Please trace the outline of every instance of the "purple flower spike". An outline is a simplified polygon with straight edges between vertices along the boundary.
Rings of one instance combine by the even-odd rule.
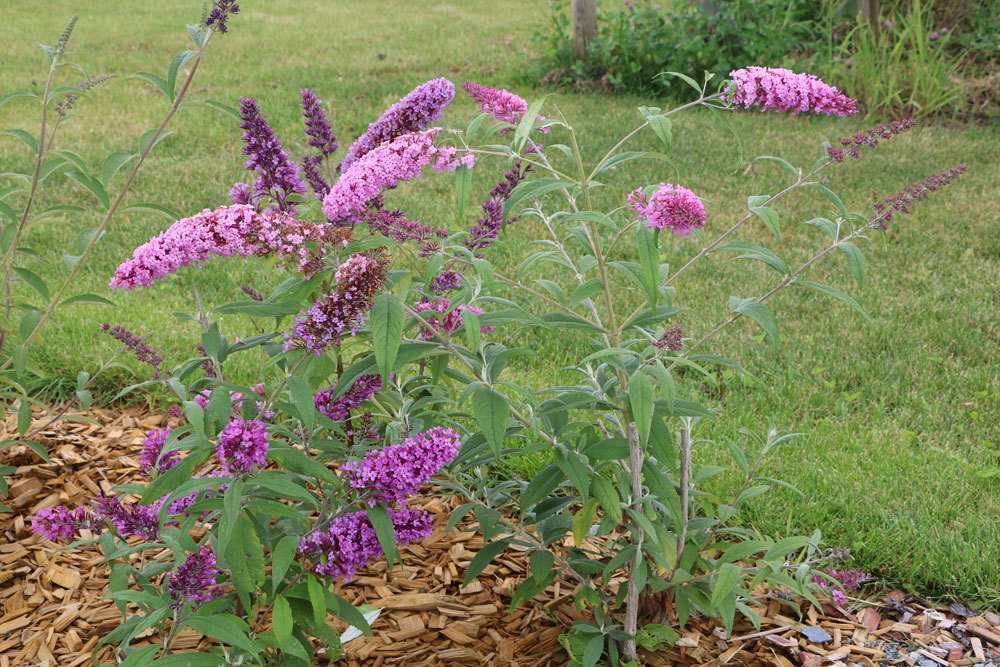
[[[341,516],[333,520],[329,526],[311,533],[302,539],[298,551],[315,562],[313,571],[321,575],[350,581],[358,570],[363,568],[373,559],[382,557],[384,553],[374,529],[365,512],[360,511]],[[433,516],[428,512],[404,507],[397,510],[387,510],[392,521],[397,545],[404,546],[429,537],[433,530]]]
[[[302,104],[302,113],[306,127],[305,132],[308,138],[308,144],[318,150],[324,158],[336,151],[338,146],[337,140],[333,133],[329,122],[322,107],[322,103],[312,90],[303,88],[300,92]]]
[[[349,418],[352,410],[356,409],[363,403],[382,390],[381,376],[372,374],[359,377],[349,389],[338,398],[332,399],[333,385],[329,389],[318,391],[314,398],[314,404],[317,411],[335,421],[343,421]]]
[[[514,189],[526,176],[531,169],[530,165],[517,160],[510,171],[505,174],[503,179],[491,190],[490,197],[482,206],[482,215],[477,222],[470,230],[470,237],[464,240],[465,245],[474,252],[478,253],[493,243],[498,237],[503,225],[504,206]]]
[[[291,194],[305,195],[306,187],[300,177],[298,168],[290,159],[260,110],[254,98],[240,98],[240,127],[243,131],[244,154],[248,156],[246,170],[255,171],[260,175],[254,185],[254,196],[257,201],[266,194],[277,201],[279,209],[288,210],[294,206],[287,200]]]
[[[265,423],[259,420],[247,420],[235,419],[230,421],[219,436],[216,446],[216,454],[224,471],[229,474],[250,472],[254,466],[265,466],[269,443]]]
[[[240,8],[235,0],[216,0],[205,22],[206,26],[210,27],[215,26],[220,33],[224,34],[228,33],[228,19],[233,15],[239,13]]]
[[[170,451],[163,455],[162,450],[171,432],[170,428],[159,430],[153,430],[147,433],[139,459],[139,465],[144,475],[154,472],[159,475],[174,467],[180,460],[180,455],[178,451]]]
[[[286,337],[285,349],[290,350],[299,340],[308,349],[318,354],[330,346],[339,344],[345,332],[352,335],[362,322],[367,311],[373,306],[375,297],[384,284],[387,277],[388,261],[384,254],[378,253],[373,256],[358,252],[346,260],[335,273],[336,287],[333,291],[320,297],[309,310],[297,317],[291,332]]]
[[[80,535],[80,531],[85,529],[99,532],[101,522],[82,506],[71,510],[61,505],[38,511],[32,521],[32,529],[34,533],[54,542],[76,540]]]
[[[167,588],[172,601],[171,608],[177,610],[189,602],[196,607],[209,602],[222,594],[222,590],[218,583],[219,572],[216,559],[210,547],[207,543],[191,554],[172,572],[166,575]]]
[[[376,121],[371,124],[365,133],[354,142],[340,166],[342,172],[346,170],[359,159],[380,145],[390,142],[406,134],[419,132],[441,117],[444,109],[455,97],[455,86],[446,78],[437,78],[421,84],[391,107]]]
[[[648,227],[662,230],[667,229],[680,236],[686,236],[705,225],[706,215],[704,206],[699,198],[690,190],[681,186],[661,182],[659,189],[647,200],[641,188],[634,191],[627,197],[629,202],[638,213],[639,219],[645,221]]]
[[[772,110],[780,112],[790,112],[794,115],[804,112],[834,116],[847,116],[857,113],[857,103],[836,88],[825,83],[813,75],[795,73],[788,69],[751,66],[730,72],[730,78],[736,89],[729,100],[732,104],[747,108],[756,107],[763,111]]]
[[[425,484],[458,454],[461,437],[451,428],[435,427],[406,440],[402,444],[390,445],[380,450],[368,452],[361,462],[348,462],[340,469],[346,472],[350,486],[356,489],[371,491],[376,495],[369,501],[371,505],[382,503],[400,503],[408,496],[416,493],[421,485]]]

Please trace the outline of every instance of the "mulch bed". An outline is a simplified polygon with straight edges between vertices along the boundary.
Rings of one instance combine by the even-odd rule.
[[[119,613],[111,602],[102,598],[108,575],[97,546],[60,552],[30,531],[30,517],[37,511],[58,504],[86,504],[99,493],[138,477],[137,460],[145,430],[166,425],[164,417],[132,411],[94,410],[86,416],[94,422],[62,421],[43,431],[39,439],[53,455],[50,463],[43,463],[25,447],[15,447],[0,453],[0,464],[18,466],[7,502],[16,512],[0,515],[0,667],[32,665],[67,667],[88,664],[101,637],[120,623]],[[466,567],[483,543],[471,518],[446,535],[444,528],[449,511],[459,502],[433,497],[422,504],[440,518],[431,539],[402,549],[404,564],[390,569],[379,562],[337,591],[353,602],[383,609],[373,626],[374,635],[349,641],[342,664],[354,667],[365,665],[567,665],[568,658],[557,638],[573,622],[587,617],[573,606],[574,585],[558,580],[529,604],[509,613],[510,595],[526,575],[526,559],[518,552],[506,552],[467,587],[460,587]],[[817,610],[806,602],[797,608],[776,594],[761,591],[764,622],[760,631],[740,621],[730,637],[711,620],[693,619],[676,647],[643,656],[649,665],[719,665],[838,666],[888,664],[934,666],[1000,665],[1000,617],[988,612],[980,614],[959,605],[938,609],[897,592],[850,611],[828,604]],[[208,647],[208,640],[188,629],[174,642],[177,648]],[[4,439],[17,431],[13,415],[1,427]],[[113,659],[110,647],[97,651],[97,661]]]

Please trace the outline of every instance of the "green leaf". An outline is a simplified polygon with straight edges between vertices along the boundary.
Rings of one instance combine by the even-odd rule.
[[[779,334],[776,319],[769,307],[753,298],[741,299],[739,297],[731,296],[729,303],[730,312],[746,316],[757,322],[774,343],[778,342]]]
[[[277,544],[271,552],[272,580],[272,593],[276,591],[279,585],[282,581],[290,565],[294,560],[300,540],[296,535],[285,535]]]
[[[505,398],[488,387],[479,385],[472,396],[472,411],[480,430],[483,434],[496,456],[500,455],[510,416],[510,408]]]
[[[82,186],[97,198],[106,211],[110,205],[109,196],[104,186],[90,175],[77,171],[68,171],[65,176]]]
[[[160,214],[171,220],[177,220],[180,216],[170,209],[161,205],[149,202],[141,202],[124,207],[119,210],[123,213],[138,212],[147,212]]]
[[[401,341],[403,329],[405,324],[404,306],[400,298],[390,292],[383,292],[376,297],[373,311],[371,315],[372,343],[377,365],[382,378],[383,384],[387,385],[389,376],[393,372]]]
[[[866,319],[870,321],[870,317],[862,307],[855,299],[833,286],[801,280],[795,280],[792,285],[804,287],[833,297],[844,302],[863,315]]]
[[[293,622],[291,608],[287,600],[283,596],[279,595],[275,598],[272,610],[272,619],[275,635],[280,645],[283,645],[291,639],[293,627]]]
[[[495,557],[505,550],[513,539],[508,537],[490,543],[484,546],[473,558],[469,565],[462,585],[467,586],[472,582]]]
[[[656,307],[659,294],[659,287],[660,281],[659,266],[658,231],[649,228],[642,223],[636,226],[636,243],[642,271],[642,282],[647,300],[652,308]]]
[[[168,68],[167,74],[168,74],[165,84],[165,91],[168,97],[173,102],[175,98],[176,80],[180,68],[187,62],[198,55],[198,51],[185,51],[176,55],[172,60]]]
[[[648,440],[652,423],[655,401],[655,394],[653,380],[643,372],[639,372],[630,379],[628,391],[629,401],[632,416],[636,424],[641,442],[645,444]]]
[[[590,492],[590,477],[591,473],[586,461],[581,455],[562,446],[557,446],[554,453],[555,463],[573,484],[580,494],[583,500],[587,500]]]
[[[366,513],[368,518],[376,532],[378,540],[386,556],[386,560],[390,566],[395,562],[401,560],[400,556],[397,549],[394,529],[392,521],[388,515],[387,511],[380,506],[366,508]]]
[[[17,275],[47,302],[50,300],[49,291],[45,282],[42,278],[33,272],[26,268],[14,266],[12,268]]]
[[[866,262],[865,256],[859,248],[853,244],[845,241],[837,245],[847,257],[849,267],[853,272],[859,287],[863,286],[864,274],[865,274]]]
[[[537,118],[540,110],[544,104],[546,98],[542,97],[531,104],[526,114],[521,118],[515,131],[514,142],[514,146],[517,153],[522,153]]]
[[[670,119],[660,114],[653,114],[646,117],[654,133],[668,151],[672,149],[672,125]]]
[[[548,193],[569,188],[573,186],[572,182],[557,178],[540,178],[534,180],[524,181],[514,189],[504,207],[504,216],[509,216],[522,201],[538,199]]]
[[[208,459],[210,452],[206,451],[200,451],[192,453],[181,460],[177,465],[158,477],[148,485],[142,495],[140,504],[148,504],[173,491],[186,481],[193,478],[195,468]]]
[[[205,653],[195,652],[185,652],[173,654],[156,660],[151,664],[157,667],[216,667],[223,664],[224,658],[221,656]]]
[[[80,303],[96,305],[102,305],[115,306],[115,303],[103,297],[87,293],[73,296],[63,300],[60,304],[60,307]]]
[[[244,621],[231,614],[219,613],[214,613],[209,616],[191,616],[186,621],[186,625],[199,632],[227,644],[255,654],[256,652],[248,636],[249,628]]]
[[[591,488],[596,499],[607,516],[609,516],[616,524],[620,524],[623,518],[623,514],[621,506],[621,501],[617,491],[609,481],[600,475],[595,475],[591,482]]]
[[[764,223],[772,232],[780,244],[781,241],[780,222],[778,214],[773,208],[762,206],[755,206],[751,205],[749,210]]]
[[[243,314],[252,317],[281,317],[298,313],[301,305],[294,301],[272,302],[266,301],[260,302],[252,300],[228,303],[215,309],[215,313],[220,315],[227,314]]]
[[[112,153],[106,158],[102,168],[102,182],[105,188],[108,188],[118,171],[137,156],[131,153],[118,151]]]
[[[262,546],[252,523],[244,516],[239,516],[235,522],[231,541],[224,546],[226,559],[232,579],[238,592],[247,594],[255,592],[265,579],[265,564]]]
[[[141,647],[135,650],[129,654],[127,659],[119,663],[119,667],[141,667],[148,664],[150,658],[163,648],[159,645],[154,644]]]
[[[583,667],[596,667],[600,659],[604,652],[605,639],[603,634],[597,634],[589,639],[581,661]]]
[[[292,375],[287,378],[287,383],[292,401],[295,406],[299,417],[306,429],[310,430],[313,428],[315,416],[315,409],[312,391],[307,382],[301,377],[297,375]]]
[[[32,153],[38,154],[38,143],[35,137],[23,129],[13,128],[0,132],[0,135],[7,135],[18,139],[30,149]]]

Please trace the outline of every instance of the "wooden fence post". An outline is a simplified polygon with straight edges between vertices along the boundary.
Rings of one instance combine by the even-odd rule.
[[[597,35],[597,19],[596,0],[571,0],[571,7],[573,31],[573,50],[575,58],[582,59],[586,57],[589,44]]]

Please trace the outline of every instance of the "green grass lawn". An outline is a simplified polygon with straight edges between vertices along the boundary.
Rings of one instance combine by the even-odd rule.
[[[740,358],[762,381],[745,387],[737,380],[687,388],[725,411],[709,428],[714,436],[734,436],[741,427],[802,431],[808,436],[775,456],[767,472],[797,485],[802,495],[782,490],[755,503],[745,521],[770,534],[822,531],[829,545],[852,547],[857,565],[921,593],[996,603],[1000,600],[1000,480],[982,474],[1000,467],[1000,241],[996,192],[1000,128],[976,126],[923,126],[832,172],[833,185],[856,211],[939,169],[966,161],[970,173],[899,221],[867,251],[871,270],[862,290],[854,286],[841,256],[819,267],[814,276],[855,294],[874,321],[811,294],[785,292],[774,305],[785,337],[777,351],[759,340],[757,329],[739,325],[714,342],[711,352]],[[302,151],[297,89],[310,86],[335,106],[334,128],[346,146],[386,107],[419,82],[435,76],[505,85],[530,98],[542,93],[520,74],[532,53],[531,35],[543,28],[547,10],[542,0],[485,1],[311,0],[277,3],[246,0],[228,35],[215,38],[191,97],[234,103],[239,95],[254,95],[295,156]],[[862,129],[865,121],[741,114],[722,117],[700,111],[675,119],[676,143],[668,162],[633,163],[611,179],[621,187],[665,181],[682,182],[705,198],[711,231],[725,229],[743,214],[747,195],[775,192],[784,182],[779,170],[765,166],[746,171],[746,160],[758,154],[779,154],[798,164],[812,164],[825,141]],[[157,3],[49,1],[43,14],[24,2],[4,9],[5,38],[0,46],[0,92],[43,81],[45,63],[34,43],[53,43],[70,15],[82,14],[72,41],[77,61],[92,74],[164,69],[175,52],[188,47],[183,25],[197,20],[199,2],[175,0]],[[105,286],[116,265],[169,221],[144,215],[121,217],[84,271],[80,288],[114,298],[116,308],[76,307],[48,328],[38,359],[48,375],[43,387],[55,391],[117,350],[98,330],[108,320],[147,335],[172,363],[191,355],[198,336],[194,326],[177,324],[173,312],[192,310],[192,270],[166,285],[129,294],[109,294]],[[223,202],[232,183],[243,177],[238,128],[231,117],[193,105],[179,114],[174,131],[137,182],[133,199],[158,202],[186,215]],[[82,100],[59,142],[93,160],[112,150],[128,148],[165,113],[165,102],[141,82],[118,79]],[[729,295],[752,296],[766,291],[770,277],[745,264],[706,260],[679,283],[684,330],[695,336],[723,316]],[[595,159],[637,122],[636,106],[664,101],[563,92],[551,99],[586,139],[585,157]],[[262,289],[282,279],[257,262],[233,260],[212,263],[196,275],[204,302],[220,304],[246,283]],[[519,337],[500,331],[501,340],[533,346],[537,356],[514,369],[525,381],[547,382],[575,357],[575,341],[539,331]],[[30,265],[52,279],[66,272],[59,258],[80,231],[97,223],[97,214],[48,222],[31,230],[29,243],[43,255]],[[780,254],[799,262],[823,241],[816,230],[791,223],[824,214],[824,201],[800,192],[780,205],[786,233]],[[453,181],[438,175],[402,189],[391,198],[428,223],[454,219]],[[515,265],[538,230],[529,221],[495,248],[496,263]],[[0,171],[27,170],[31,157],[17,141],[0,137]],[[0,128],[36,125],[27,105],[16,101],[0,110]],[[662,250],[675,265],[697,251],[697,238],[671,238]],[[86,200],[84,191],[64,185],[49,191],[43,205]],[[459,98],[442,121],[462,127],[473,114],[472,103]],[[500,169],[477,169],[476,198],[487,193]],[[768,234],[751,228],[742,237],[772,244]],[[630,147],[656,149],[655,138],[642,136]],[[238,372],[253,381],[261,371],[245,362]],[[700,459],[722,461],[720,452],[698,451]],[[514,469],[529,470],[534,461],[519,461]]]

